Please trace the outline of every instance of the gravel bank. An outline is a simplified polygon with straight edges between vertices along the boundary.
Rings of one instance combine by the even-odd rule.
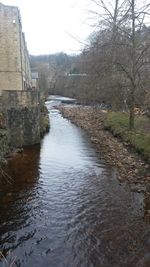
[[[110,132],[105,130],[104,126],[104,122],[107,115],[106,111],[99,110],[92,107],[85,107],[81,106],[73,107],[62,106],[59,108],[64,117],[70,119],[74,123],[85,130],[88,134],[91,140],[95,145],[97,150],[100,154],[101,157],[105,159],[106,163],[115,168],[117,173],[117,178],[121,181],[128,181],[131,185],[132,190],[139,191],[146,191],[149,195],[150,185],[150,181],[149,164],[146,164],[144,160],[136,153],[132,151],[128,144],[124,144],[117,138],[113,136]]]

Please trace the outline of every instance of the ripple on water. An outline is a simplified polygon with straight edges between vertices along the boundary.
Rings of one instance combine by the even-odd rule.
[[[144,195],[131,192],[128,185],[119,183],[115,177],[115,172],[107,166],[104,162],[97,158],[96,152],[84,132],[62,117],[58,111],[54,111],[50,113],[51,119],[51,129],[49,134],[44,137],[41,148],[37,147],[30,148],[25,149],[24,153],[16,156],[16,158],[9,162],[7,170],[9,174],[15,177],[13,185],[2,184],[2,193],[0,197],[0,249],[10,263],[14,255],[17,257],[16,262],[16,266],[27,267],[25,266],[52,267],[103,267],[107,266],[122,267],[133,266],[146,267],[150,266],[149,244],[150,236],[149,226],[145,224],[143,219],[144,213],[143,203]],[[0,266],[4,265],[1,261]]]

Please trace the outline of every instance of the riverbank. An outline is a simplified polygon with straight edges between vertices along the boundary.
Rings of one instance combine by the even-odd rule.
[[[107,112],[102,110],[91,107],[84,107],[80,106],[74,107],[67,107],[61,106],[60,111],[62,112],[63,116],[69,119],[74,123],[85,130],[86,130],[91,140],[95,145],[97,150],[102,158],[104,158],[107,163],[108,164],[116,169],[117,177],[120,181],[127,181],[132,185],[132,189],[136,191],[149,191],[150,183],[150,167],[148,163],[144,161],[140,155],[133,150],[128,143],[123,143],[120,138],[114,137],[112,133],[106,129],[105,121],[106,123]]]
[[[121,139],[121,141],[130,147],[131,147],[143,157],[145,161],[147,161],[150,165],[150,118],[147,116],[142,115],[138,114],[135,114],[135,118],[134,129],[130,130],[129,127],[129,113],[118,112],[114,112],[110,111],[112,112],[108,112],[105,123],[105,129],[110,130],[113,135],[114,136]]]

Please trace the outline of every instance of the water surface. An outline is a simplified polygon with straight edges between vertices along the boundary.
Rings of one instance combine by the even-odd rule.
[[[23,267],[99,267],[108,266],[120,267],[124,266],[139,267],[150,267],[150,233],[148,224],[144,220],[144,195],[139,193],[131,192],[128,184],[120,184],[116,178],[115,171],[107,166],[103,160],[99,158],[93,146],[84,132],[66,119],[64,119],[58,111],[52,107],[51,102],[47,102],[50,112],[51,130],[43,139],[41,146],[35,146],[25,149],[24,153],[18,155],[13,159],[9,161],[6,171],[14,179],[13,183],[6,183],[4,179],[0,189],[0,250],[6,258],[9,264],[16,256],[15,265]],[[7,262],[1,261],[0,266],[8,266]]]

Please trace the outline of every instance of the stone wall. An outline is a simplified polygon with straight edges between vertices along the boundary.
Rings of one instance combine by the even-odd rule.
[[[2,107],[1,96],[0,99],[0,161],[1,163],[8,152],[9,150],[9,141],[8,132],[6,128],[6,119],[4,113],[3,115]]]
[[[39,98],[37,91],[13,91],[9,91],[2,91],[2,96],[0,96],[0,163],[2,162],[5,156],[15,149],[20,148],[31,145],[39,143],[41,138],[49,129],[49,121],[48,112],[45,106],[44,101]],[[41,100],[39,104],[39,99]]]
[[[38,96],[37,92],[29,91],[20,91],[16,90],[18,91],[3,91],[2,94],[2,106],[3,114],[5,114],[6,122],[6,126],[8,130],[9,142],[12,148],[16,147],[15,148],[38,143],[40,142],[40,110],[38,102]]]
[[[10,151],[9,146],[9,141],[8,134],[7,130],[1,129],[0,130],[0,163],[4,161],[3,160],[7,153]]]

